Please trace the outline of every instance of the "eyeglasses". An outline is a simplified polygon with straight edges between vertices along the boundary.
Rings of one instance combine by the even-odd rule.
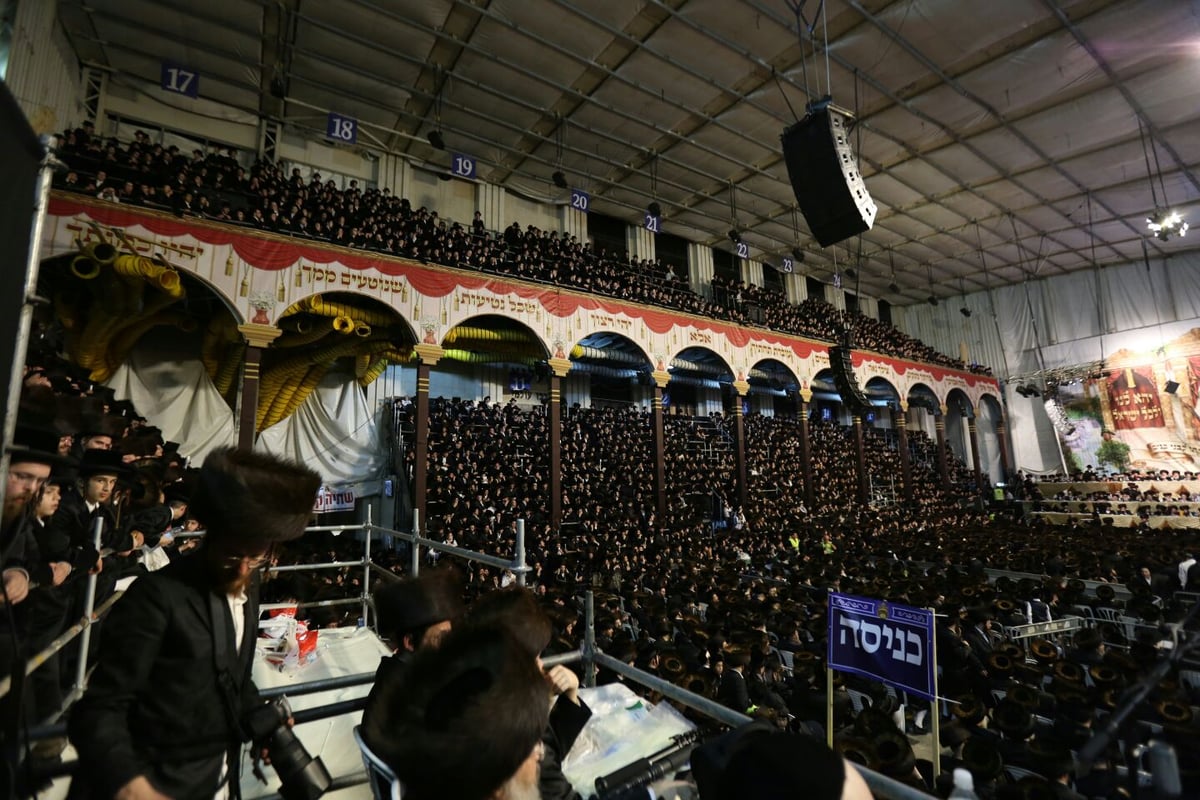
[[[269,564],[272,556],[268,553],[261,556],[254,557],[248,556],[227,556],[222,559],[222,563],[231,568],[237,568],[244,564],[248,569],[253,570],[260,569]]]

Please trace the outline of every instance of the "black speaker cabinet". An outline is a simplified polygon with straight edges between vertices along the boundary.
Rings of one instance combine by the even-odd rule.
[[[829,349],[830,364],[835,387],[844,404],[849,408],[852,413],[864,417],[871,409],[870,403],[860,388],[853,370],[850,349],[839,346],[834,346]]]
[[[784,131],[781,137],[783,152],[790,180],[800,208],[814,236],[823,248],[868,230],[872,227],[877,211],[858,169],[850,146],[847,117],[832,107],[824,106],[809,111],[804,118]]]

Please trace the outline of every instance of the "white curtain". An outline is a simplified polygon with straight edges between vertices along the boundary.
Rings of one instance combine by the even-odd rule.
[[[330,372],[290,417],[260,432],[255,449],[299,461],[317,471],[329,486],[352,486],[377,479],[383,469],[384,457],[373,413],[353,376],[338,372]]]
[[[236,445],[237,439],[234,415],[209,378],[202,362],[196,358],[180,359],[177,353],[166,353],[162,340],[151,336],[143,340],[106,383],[114,390],[117,399],[130,400],[140,415],[162,430],[164,440],[180,442],[179,452],[198,466],[210,451],[219,447]]]

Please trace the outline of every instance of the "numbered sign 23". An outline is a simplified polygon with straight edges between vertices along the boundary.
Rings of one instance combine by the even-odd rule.
[[[183,95],[194,98],[198,96],[199,76],[195,71],[171,62],[163,62],[161,66],[161,88],[166,91]]]
[[[334,112],[329,112],[327,123],[327,136],[332,139],[345,144],[355,144],[357,139],[357,120]]]
[[[781,264],[780,271],[789,274],[794,272],[794,262],[792,258],[784,257]]]
[[[571,207],[584,213],[588,213],[590,209],[590,195],[582,190],[572,188],[570,201]]]
[[[451,173],[457,177],[469,179],[474,179],[476,176],[477,162],[473,157],[465,154],[457,153],[453,153],[451,159]]]

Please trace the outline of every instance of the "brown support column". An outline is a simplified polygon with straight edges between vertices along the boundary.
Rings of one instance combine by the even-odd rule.
[[[246,323],[237,327],[247,342],[244,355],[244,364],[241,391],[241,403],[238,428],[238,448],[244,450],[252,450],[256,439],[256,419],[259,401],[261,354],[282,332],[279,328],[269,325]]]
[[[972,460],[978,496],[983,496],[983,483],[980,457],[978,443],[977,429],[975,412],[972,408],[972,416],[968,417],[968,430],[970,446],[972,451]]]
[[[665,451],[664,417],[662,400],[663,392],[670,380],[670,373],[664,370],[656,370],[651,373],[654,383],[652,406],[652,456],[654,463],[654,483],[656,518],[659,525],[664,524],[666,514]]]
[[[416,409],[414,453],[415,460],[414,473],[413,507],[418,513],[420,527],[422,531],[427,530],[427,482],[429,458],[428,447],[429,417],[429,384],[431,367],[437,363],[443,352],[442,348],[435,344],[418,344],[413,347],[418,360],[416,388]]]
[[[748,506],[748,494],[744,419],[742,403],[748,393],[749,385],[746,380],[736,380],[732,383],[736,393],[733,402],[733,414],[735,433],[735,446],[736,486],[739,508],[744,515]]]
[[[999,450],[1003,479],[1006,485],[1010,482],[1011,478],[1010,465],[1008,454],[1007,431],[1005,423],[1002,417],[996,422],[996,433],[999,446]]]
[[[812,398],[812,390],[805,389],[800,392],[799,417],[801,435],[800,454],[804,485],[805,501],[807,507],[811,513],[815,505],[815,499],[814,482],[811,464],[811,459],[809,423],[809,404]]]
[[[859,487],[859,500],[864,504],[869,503],[870,497],[869,477],[866,464],[862,417],[855,413],[852,418],[853,423],[856,457],[856,463]]]
[[[562,508],[561,388],[561,380],[569,371],[572,365],[569,359],[555,357],[547,361],[551,369],[550,382],[549,420],[550,478],[550,519],[552,530],[558,532],[561,526]]]
[[[949,490],[950,484],[946,452],[945,423],[945,415],[949,409],[946,405],[940,405],[940,411],[935,418],[936,444],[936,451],[939,474],[941,478],[943,489]]]
[[[907,417],[908,405],[905,401],[899,404],[899,413],[893,415],[898,436],[898,448],[900,457],[902,474],[902,491],[905,501],[913,501],[913,490],[911,460],[907,431]]]

